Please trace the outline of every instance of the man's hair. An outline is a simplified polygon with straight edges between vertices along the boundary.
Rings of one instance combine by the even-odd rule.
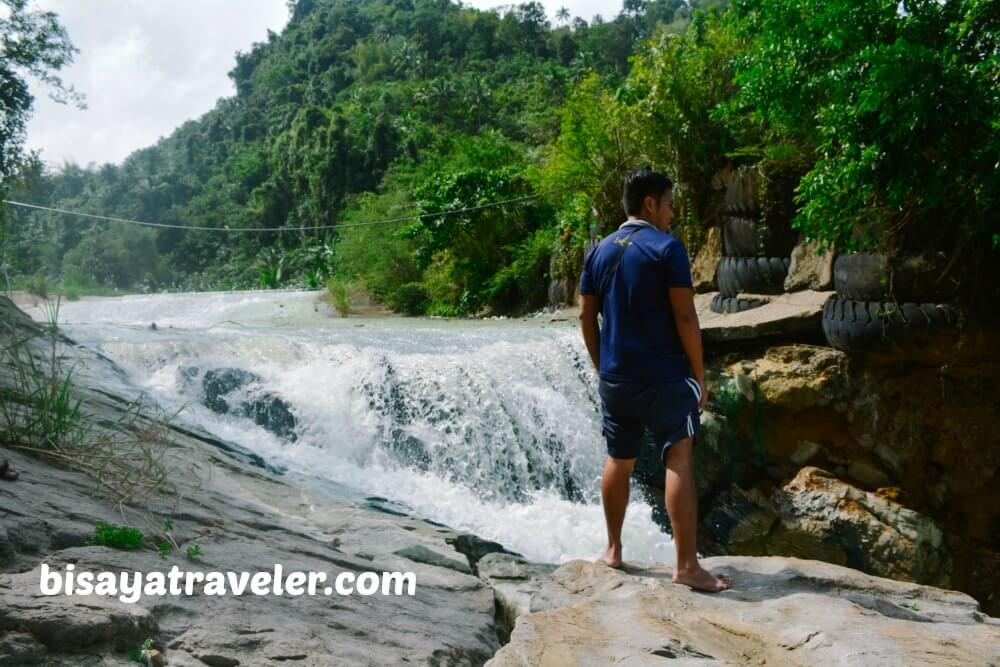
[[[632,170],[625,176],[623,186],[623,197],[622,201],[626,214],[637,216],[641,214],[644,198],[652,195],[659,202],[664,193],[672,188],[673,184],[668,177],[658,172],[652,171],[649,166],[643,168]]]

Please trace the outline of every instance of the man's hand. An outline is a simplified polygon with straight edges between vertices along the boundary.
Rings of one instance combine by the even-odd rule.
[[[703,411],[707,403],[707,389],[705,385],[701,333],[691,288],[671,287],[668,291],[668,296],[674,317],[679,338],[690,364],[692,373],[697,381],[701,392],[698,409]]]
[[[600,368],[600,353],[599,330],[597,318],[600,307],[598,297],[594,294],[580,294],[580,311],[579,316],[583,338],[595,369],[599,372]]]

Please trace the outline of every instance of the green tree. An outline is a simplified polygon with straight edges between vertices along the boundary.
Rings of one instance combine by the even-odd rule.
[[[805,151],[815,156],[815,163],[802,180],[797,200],[802,209],[793,223],[812,237],[845,250],[864,246],[924,248],[963,246],[971,236],[1000,241],[998,158],[1000,148],[1000,13],[992,0],[904,0],[734,0],[738,30],[749,46],[737,63],[738,100],[725,111],[730,117],[748,115],[768,129],[770,147]]]
[[[72,62],[74,53],[79,52],[71,43],[65,30],[54,12],[30,10],[28,0],[1,0],[8,16],[0,19],[0,112],[5,120],[0,124],[0,186],[15,174],[22,160],[25,128],[31,113],[34,99],[25,80],[27,74],[50,86],[50,98],[59,103],[75,102],[81,109],[85,108],[84,97],[71,86],[66,86],[56,72]]]

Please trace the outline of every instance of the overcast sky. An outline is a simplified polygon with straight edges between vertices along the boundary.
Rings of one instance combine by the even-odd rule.
[[[64,81],[86,96],[87,110],[49,100],[45,86],[29,81],[36,105],[28,126],[27,147],[42,151],[42,159],[55,169],[68,160],[82,165],[120,162],[132,151],[152,144],[188,119],[195,119],[212,108],[218,98],[236,94],[227,72],[232,68],[236,51],[247,51],[254,42],[265,41],[268,29],[280,32],[287,21],[286,0],[35,0],[30,6],[57,12],[73,44],[80,50],[73,64],[60,72]],[[551,21],[560,6],[589,22],[596,13],[610,20],[620,11],[622,0],[543,0]],[[489,0],[466,0],[463,4],[483,9],[512,3]]]

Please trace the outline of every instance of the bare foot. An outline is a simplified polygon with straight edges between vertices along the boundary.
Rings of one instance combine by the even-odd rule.
[[[716,576],[704,569],[700,565],[693,569],[682,571],[676,569],[671,581],[675,583],[686,585],[694,589],[709,592],[718,592],[729,588],[731,584],[730,580],[724,576]]]
[[[609,547],[603,556],[597,559],[595,562],[604,564],[615,569],[620,569],[622,565],[621,552],[621,548],[615,549]]]

